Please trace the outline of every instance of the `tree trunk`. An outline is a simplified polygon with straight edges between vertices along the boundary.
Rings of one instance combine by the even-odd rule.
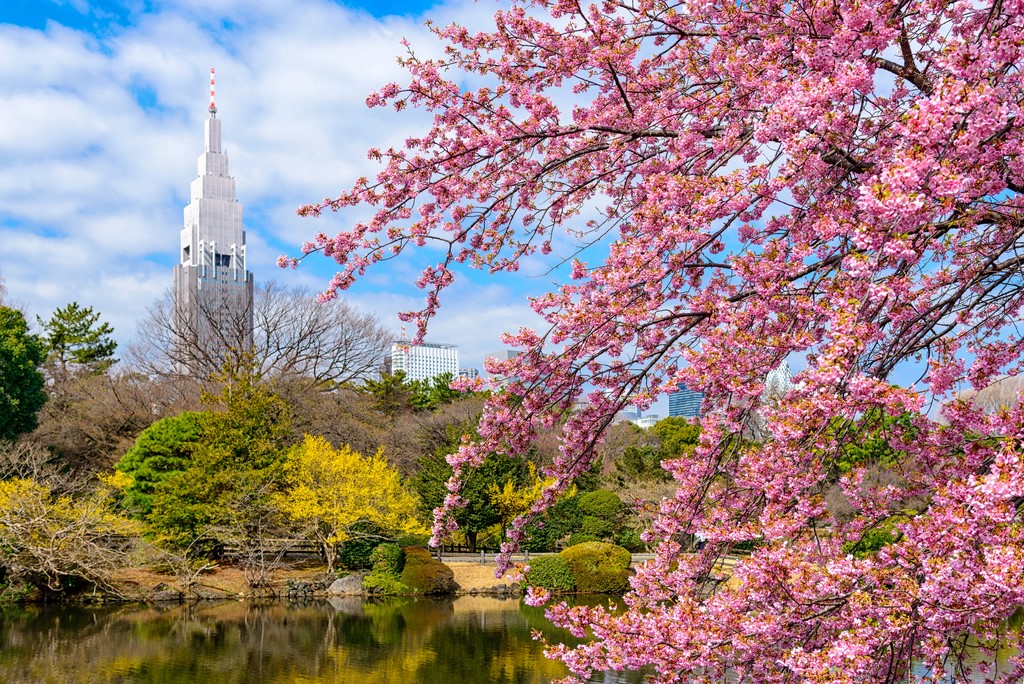
[[[336,554],[335,545],[325,541],[322,544],[322,552],[325,558],[328,573],[334,573],[334,565]]]

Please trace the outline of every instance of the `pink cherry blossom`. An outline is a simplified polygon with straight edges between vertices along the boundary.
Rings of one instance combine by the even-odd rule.
[[[462,267],[514,273],[524,258],[554,257],[566,235],[589,249],[564,269],[564,284],[530,303],[549,328],[510,332],[503,341],[523,354],[492,369],[512,380],[489,400],[475,441],[449,456],[456,472],[433,530],[438,538],[452,531],[451,507],[461,504],[459,474],[493,452],[515,458],[528,450],[537,429],[557,424],[583,394],[592,402],[565,422],[560,453],[547,472],[555,481],[529,515],[538,515],[591,464],[614,413],[632,400],[645,405],[682,384],[705,391],[709,405],[698,450],[665,463],[677,483],[676,495],[660,502],[649,536],[657,558],[639,568],[620,611],[552,605],[551,618],[589,640],[576,649],[553,644],[549,651],[581,679],[596,671],[650,667],[655,681],[834,682],[960,681],[971,675],[970,654],[1023,645],[1003,623],[1024,601],[1023,414],[1019,403],[989,414],[954,395],[1021,369],[1018,323],[1024,301],[1024,119],[1021,114],[1024,14],[1023,0],[789,3],[772,0],[513,1],[495,13],[493,30],[476,33],[458,25],[432,27],[447,49],[439,59],[404,58],[408,83],[386,85],[367,104],[433,112],[433,126],[398,149],[370,149],[383,170],[335,197],[299,210],[309,217],[362,204],[373,216],[334,236],[319,233],[302,251],[332,257],[340,269],[323,296],[329,298],[392,254],[423,248],[424,309],[404,314],[421,336]],[[869,413],[912,416],[885,433],[892,454],[884,482],[868,464],[840,468],[843,451],[864,438],[850,427]],[[807,361],[794,390],[772,402],[762,402],[766,372],[789,357]],[[1020,681],[1024,665],[1016,654],[974,672],[985,681]],[[738,562],[730,582],[719,581],[715,562],[742,541],[757,547]],[[864,536],[885,527],[894,540],[871,554],[851,552]],[[916,362],[923,377],[908,388],[894,385],[894,373]],[[709,543],[693,554],[684,540],[699,530]],[[521,522],[510,527],[510,550],[525,532]],[[942,415],[926,404],[946,400]]]

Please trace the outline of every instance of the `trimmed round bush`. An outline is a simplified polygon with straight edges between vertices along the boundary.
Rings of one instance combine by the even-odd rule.
[[[603,542],[586,542],[566,549],[560,553],[571,570],[579,593],[624,593],[628,587],[631,557],[630,552],[620,546]]]
[[[569,565],[561,555],[534,557],[530,562],[530,571],[526,577],[526,584],[530,586],[539,587],[547,590],[552,593],[573,593],[576,589],[576,583]]]
[[[397,575],[402,572],[406,558],[402,548],[393,543],[385,543],[377,546],[370,552],[370,560],[372,564],[374,574],[388,574]]]
[[[578,509],[581,514],[609,521],[613,521],[622,509],[622,502],[616,493],[606,490],[598,490],[581,495],[578,502]]]
[[[450,594],[455,591],[454,572],[447,566],[433,558],[427,549],[420,547],[404,547],[405,563],[400,578],[402,583],[411,589],[413,593],[428,595]]]

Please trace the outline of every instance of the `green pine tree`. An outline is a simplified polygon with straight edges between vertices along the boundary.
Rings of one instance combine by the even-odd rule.
[[[103,372],[115,361],[114,356],[117,344],[111,337],[113,329],[108,323],[100,322],[100,314],[93,311],[92,307],[82,307],[75,301],[62,308],[58,308],[48,321],[38,319],[45,332],[44,339],[50,359],[58,366],[61,377],[66,377],[70,368],[82,368],[91,373]]]

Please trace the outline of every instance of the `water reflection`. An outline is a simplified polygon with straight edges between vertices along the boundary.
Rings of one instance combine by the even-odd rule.
[[[523,606],[517,601],[477,597],[463,597],[453,600],[398,599],[380,602],[345,599],[305,604],[234,602],[200,606],[88,608],[31,607],[5,610],[0,621],[0,681],[11,683],[144,682],[167,684],[315,683],[340,682],[453,684],[457,682],[542,683],[565,675],[563,667],[543,657],[541,646],[530,637],[532,628],[542,629],[551,639],[570,640],[569,634],[552,628],[540,611]],[[641,675],[616,673],[600,681],[620,683],[640,682]]]

